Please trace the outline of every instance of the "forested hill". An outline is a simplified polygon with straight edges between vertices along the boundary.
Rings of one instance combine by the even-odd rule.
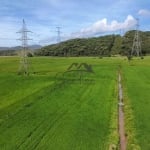
[[[135,31],[131,30],[133,31],[128,31],[124,36],[116,35],[108,35],[100,37],[88,38],[78,39],[74,39],[59,43],[60,44],[55,44],[47,46],[42,48],[36,52],[36,55],[47,56],[109,56],[118,54],[125,55],[129,55],[131,51],[133,43],[133,39],[134,37]],[[143,55],[148,54],[150,54],[150,31],[144,32],[140,31],[139,33],[141,41]]]

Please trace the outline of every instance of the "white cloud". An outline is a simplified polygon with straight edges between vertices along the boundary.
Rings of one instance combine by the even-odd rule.
[[[129,15],[128,15],[126,19],[125,18],[124,22],[119,22],[116,20],[114,20],[109,24],[106,18],[105,18],[94,23],[91,26],[83,28],[79,31],[78,32],[74,32],[70,34],[61,35],[61,41],[65,41],[65,40],[77,38],[90,37],[94,36],[98,34],[106,34],[112,32],[123,30],[129,30],[134,28],[137,22],[137,21],[133,16]],[[44,39],[40,40],[40,43],[56,43],[57,36],[53,36],[49,37],[47,35],[47,38],[42,38]]]
[[[138,14],[142,16],[150,16],[150,10],[142,9],[140,10],[139,10]]]
[[[110,24],[108,23],[107,18],[105,18],[94,23],[90,26],[86,28],[81,29],[79,32],[73,33],[72,32],[72,36],[77,37],[82,37],[91,36],[102,33],[113,32],[121,30],[127,30],[131,29],[136,25],[137,21],[133,16],[129,15],[128,15],[126,19],[125,18],[124,22],[118,22],[117,20],[113,20]]]
[[[89,37],[94,36],[98,34],[106,34],[110,32],[118,31],[122,29],[124,30],[128,30],[134,27],[136,23],[136,19],[130,15],[122,22],[118,22],[117,20],[113,20],[110,24],[106,18],[99,20],[88,27],[82,28],[82,29],[77,31],[77,29],[69,30],[63,34],[61,34],[61,41],[63,41],[74,38],[85,37]],[[33,32],[31,35],[28,36],[32,39],[33,39],[33,41],[29,41],[29,44],[32,44],[34,42],[42,44],[40,45],[45,45],[49,44],[56,43],[57,39],[57,36],[55,30],[56,30],[55,27],[50,27],[46,25],[42,24],[38,24],[38,23],[26,20],[25,20],[27,24],[27,28]],[[20,41],[15,40],[22,36],[15,33],[21,28],[22,24],[22,20],[17,19],[19,18],[13,18],[9,17],[7,18],[3,18],[3,20],[1,24],[0,25],[0,31],[1,35],[0,38],[3,37],[9,38],[13,40],[9,40],[9,41],[1,39],[0,41],[0,45],[2,46],[6,45],[5,46],[9,45],[10,46],[20,45],[21,44]],[[77,32],[70,33],[68,32],[74,31],[76,30]],[[51,32],[50,29],[54,30],[54,32]]]

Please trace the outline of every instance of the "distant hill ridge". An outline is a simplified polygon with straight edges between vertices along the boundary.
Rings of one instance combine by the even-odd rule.
[[[22,48],[21,46],[18,46],[14,47],[0,47],[0,56],[14,56],[18,55],[20,51]],[[39,45],[33,45],[29,46],[28,50],[29,49],[28,53],[34,53],[35,50],[36,52],[36,50],[41,48],[43,46]]]
[[[135,34],[135,30],[130,31],[126,32],[124,36],[116,35],[108,35],[99,37],[85,38],[81,38],[73,39],[59,43],[60,44],[55,44],[43,47],[34,53],[37,55],[44,56],[89,56],[109,56],[118,54],[123,55],[129,55],[131,52],[132,47],[133,43],[133,39]],[[150,54],[150,31],[139,31],[140,35],[142,50],[143,55],[148,54]]]
[[[0,50],[21,50],[23,48],[20,46],[17,46],[13,47],[0,47]],[[43,47],[40,45],[32,45],[28,47],[30,48],[29,49],[35,50],[33,49],[39,49]]]

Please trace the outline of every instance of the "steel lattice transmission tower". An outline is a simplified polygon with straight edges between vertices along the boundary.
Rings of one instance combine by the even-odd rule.
[[[18,32],[16,32],[21,34],[21,38],[17,40],[23,41],[22,42],[22,48],[20,58],[20,64],[18,72],[18,74],[27,75],[29,75],[29,64],[27,58],[28,41],[28,40],[32,40],[30,39],[29,39],[27,34],[30,32],[32,32],[28,30],[26,26],[26,24],[24,20],[23,18],[23,20],[22,29]]]
[[[135,33],[133,41],[132,51],[131,52],[131,56],[135,55],[136,56],[140,56],[141,54],[141,42],[139,34],[139,19],[137,19],[137,21]]]
[[[61,30],[60,32],[61,27],[56,27],[57,29],[56,33],[57,31],[57,43],[60,43],[61,41],[61,35],[60,37],[61,32]]]

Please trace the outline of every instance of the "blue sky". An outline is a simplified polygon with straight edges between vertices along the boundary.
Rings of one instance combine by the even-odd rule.
[[[145,31],[150,30],[150,0],[88,0],[0,0],[0,46],[10,46],[21,45],[20,41],[16,40],[22,35],[15,33],[20,30],[22,26],[22,20],[25,19],[26,24],[29,30],[30,30],[34,33],[29,33],[29,37],[33,39],[32,41],[29,41],[29,44],[37,44],[46,45],[57,42],[57,36],[56,27],[60,26],[61,32],[61,40],[65,40],[73,38],[90,37],[103,35],[111,33],[123,33],[131,29],[135,29],[136,22],[136,18],[139,18],[140,22],[140,29]]]

